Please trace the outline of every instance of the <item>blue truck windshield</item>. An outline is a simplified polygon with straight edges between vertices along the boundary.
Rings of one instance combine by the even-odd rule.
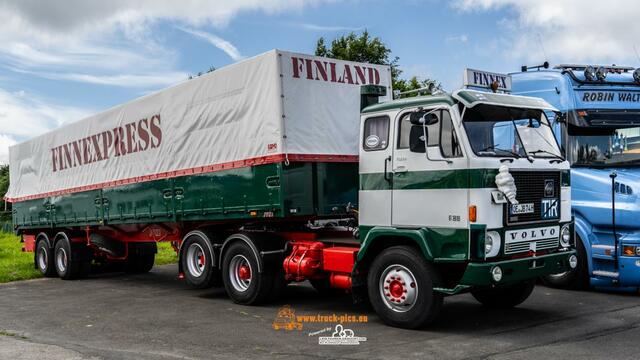
[[[490,106],[480,106],[465,110],[463,121],[464,127],[475,155],[487,157],[525,157],[529,156],[543,158],[561,158],[562,156],[545,114],[539,110],[524,109]]]
[[[636,127],[620,129],[610,128],[584,128],[576,126],[569,126],[569,147],[568,152],[572,165],[579,166],[635,166],[640,165],[640,127]]]

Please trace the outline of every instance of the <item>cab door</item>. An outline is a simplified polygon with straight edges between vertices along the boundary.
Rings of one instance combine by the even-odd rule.
[[[427,137],[424,139],[424,130],[422,125],[411,125],[410,114],[419,109],[411,109],[397,114],[394,125],[396,136],[393,146],[392,163],[393,180],[392,203],[392,224],[401,227],[462,228],[468,226],[467,210],[469,178],[468,165],[458,138],[459,130],[456,125],[457,113],[447,106],[420,109],[421,112],[429,112],[437,117],[437,122],[426,126]],[[422,147],[410,149],[412,126],[415,134],[421,135]]]
[[[393,137],[393,131],[392,122],[397,112],[387,113],[365,114],[361,122],[361,129],[359,159],[360,184],[358,204],[360,209],[359,220],[361,227],[384,226],[391,226],[392,173],[391,169],[392,165]]]

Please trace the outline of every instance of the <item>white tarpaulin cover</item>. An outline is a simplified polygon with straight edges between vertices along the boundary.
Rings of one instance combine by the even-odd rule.
[[[10,188],[6,196],[11,202],[130,183],[279,161],[357,161],[358,146],[360,86],[370,84],[386,85],[389,98],[391,91],[390,69],[386,66],[355,63],[274,50],[135,100],[11,147],[10,152]]]

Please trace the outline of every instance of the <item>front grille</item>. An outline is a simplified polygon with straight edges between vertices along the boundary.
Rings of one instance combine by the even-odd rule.
[[[550,249],[556,249],[559,245],[559,238],[553,239],[548,239],[536,241],[528,241],[513,243],[509,243],[505,244],[504,254],[511,254],[523,252],[526,252],[532,249],[531,244],[532,242],[536,243],[535,247],[535,251]]]
[[[511,173],[514,179],[517,190],[516,198],[520,204],[532,203],[534,208],[533,213],[524,214],[510,215],[508,209],[509,204],[505,204],[505,217],[506,225],[548,221],[555,221],[559,218],[560,188],[560,171],[512,171]],[[543,219],[542,214],[542,200],[556,198],[558,202],[558,217]],[[553,181],[553,196],[545,195],[545,183]]]

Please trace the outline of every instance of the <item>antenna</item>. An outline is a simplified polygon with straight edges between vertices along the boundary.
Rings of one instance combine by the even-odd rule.
[[[542,41],[541,35],[538,31],[537,35],[538,41],[543,53],[543,54],[545,58],[545,62],[548,62],[549,58],[548,57],[545,49],[544,44]]]

